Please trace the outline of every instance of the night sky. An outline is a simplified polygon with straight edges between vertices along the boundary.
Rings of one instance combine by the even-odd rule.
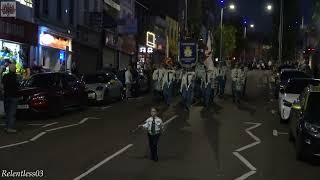
[[[254,23],[256,27],[255,30],[259,32],[271,32],[272,28],[272,14],[268,13],[265,9],[266,4],[271,1],[265,0],[238,0],[233,2],[237,3],[236,4],[237,6],[237,12],[240,16],[247,17],[249,23]],[[314,0],[300,0],[301,13],[305,18],[305,20],[306,24],[310,23],[312,15],[312,1]]]

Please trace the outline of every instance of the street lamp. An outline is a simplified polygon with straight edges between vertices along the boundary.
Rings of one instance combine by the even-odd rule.
[[[278,37],[279,43],[278,56],[278,60],[280,64],[282,61],[282,54],[283,38],[283,0],[280,0],[280,13],[279,13],[280,15],[279,20],[280,18],[279,23],[280,21],[279,26],[279,30]],[[271,12],[273,8],[272,4],[269,3],[268,5],[267,3],[266,10],[269,12]]]
[[[268,11],[272,11],[273,7],[271,4],[267,4],[266,9]]]
[[[245,19],[244,24],[244,39],[246,39],[247,35],[247,22]],[[244,47],[244,60],[246,60],[246,47]],[[255,26],[254,24],[250,24],[249,27],[253,29]]]
[[[219,60],[222,61],[222,50],[223,42],[222,44],[223,38],[223,32],[222,34],[223,27],[223,23],[224,9],[230,8],[228,9],[233,10],[237,9],[236,8],[236,7],[232,2],[230,5],[226,7],[222,7],[221,9],[221,13],[220,26],[221,30],[220,28],[220,56]],[[222,3],[225,1],[221,0],[221,4]]]

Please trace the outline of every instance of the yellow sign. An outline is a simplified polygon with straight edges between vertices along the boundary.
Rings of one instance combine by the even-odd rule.
[[[187,46],[184,51],[185,58],[186,57],[192,57],[193,54],[191,53],[193,53],[191,47],[189,46]]]

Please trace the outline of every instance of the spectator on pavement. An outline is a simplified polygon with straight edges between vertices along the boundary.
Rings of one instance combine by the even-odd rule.
[[[149,143],[150,153],[150,157],[153,161],[157,162],[159,158],[158,157],[158,145],[159,139],[164,128],[164,126],[163,122],[157,115],[158,112],[156,108],[151,108],[151,117],[146,120],[144,124],[138,126],[147,130],[148,132]]]
[[[4,90],[4,100],[5,120],[5,131],[8,133],[15,133],[17,132],[14,128],[16,112],[18,100],[17,95],[19,86],[17,80],[16,67],[14,64],[10,64],[9,67],[9,73],[5,74],[2,81],[3,82]]]
[[[129,65],[125,73],[125,77],[126,93],[126,97],[127,99],[133,96],[131,96],[131,92],[133,81],[133,77],[131,72],[132,68],[132,67],[133,66]]]

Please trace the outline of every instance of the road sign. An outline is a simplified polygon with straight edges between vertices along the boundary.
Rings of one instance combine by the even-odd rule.
[[[190,68],[196,65],[198,59],[198,55],[197,50],[198,52],[198,46],[196,42],[180,42],[179,54],[180,56],[179,61],[181,65],[185,68]]]

